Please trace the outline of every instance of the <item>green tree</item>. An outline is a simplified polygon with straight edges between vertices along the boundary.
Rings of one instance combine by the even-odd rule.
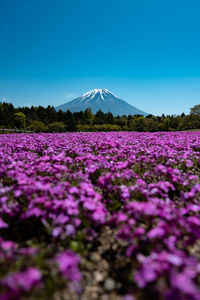
[[[129,122],[129,130],[132,131],[136,131],[136,122],[134,118],[132,118]]]
[[[57,113],[54,107],[49,105],[45,110],[46,110],[46,120],[42,120],[42,121],[46,121],[46,124],[51,123],[55,121],[56,121]]]
[[[121,127],[127,126],[127,120],[126,116],[120,116],[119,118],[119,115],[116,119],[116,124]]]
[[[29,125],[28,129],[33,131],[40,132],[45,132],[47,131],[47,127],[43,122],[36,120],[35,120],[30,124],[32,125]]]
[[[115,123],[115,119],[111,112],[109,112],[105,114],[105,123],[108,124],[114,124]]]
[[[61,132],[65,131],[65,124],[62,122],[55,121],[55,122],[50,123],[49,126],[50,131],[55,132]]]
[[[182,130],[199,129],[200,127],[200,117],[196,115],[187,115],[183,117],[180,120],[178,130]]]
[[[145,118],[144,121],[144,131],[147,131],[152,132],[156,131],[156,123],[153,118],[152,116],[151,118],[149,117],[147,118]]]
[[[94,119],[94,114],[93,116],[92,112],[90,108],[88,108],[84,111],[83,118],[83,123],[86,124],[92,124]]]
[[[25,114],[22,113],[22,112],[18,112],[14,114],[15,118],[15,123],[16,127],[21,128],[25,128],[26,118]]]
[[[64,122],[67,128],[67,131],[72,132],[76,131],[77,130],[77,126],[78,122],[75,118],[73,113],[70,112],[72,111],[67,110],[65,114],[65,122]]]
[[[164,131],[168,131],[170,128],[170,116],[166,116],[164,119]]]
[[[144,125],[145,118],[142,116],[138,117],[135,119],[135,130],[139,132],[143,132],[145,129],[145,123]]]
[[[0,125],[4,126],[8,128],[14,128],[15,124],[15,119],[14,115],[15,111],[14,106],[12,104],[3,102],[4,103],[0,103]]]
[[[100,124],[98,125],[105,124],[105,119],[104,121],[105,117],[105,115],[100,109],[95,115],[94,120],[94,124]]]

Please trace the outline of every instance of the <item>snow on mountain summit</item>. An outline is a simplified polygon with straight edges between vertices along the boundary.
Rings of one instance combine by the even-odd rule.
[[[129,104],[128,103],[112,94],[109,90],[105,89],[94,89],[85,93],[81,96],[77,98],[62,105],[56,107],[56,111],[61,110],[65,111],[69,110],[72,112],[76,112],[83,111],[87,108],[91,108],[92,112],[95,113],[99,110],[101,110],[105,113],[110,112],[114,115],[129,115],[129,114],[133,115],[138,114],[143,115],[147,115],[146,113]]]
[[[89,98],[91,99],[95,98],[96,95],[97,97],[96,101],[97,100],[105,100],[105,96],[109,95],[113,95],[106,89],[94,89],[86,93],[81,96],[82,100],[87,99],[85,98]]]

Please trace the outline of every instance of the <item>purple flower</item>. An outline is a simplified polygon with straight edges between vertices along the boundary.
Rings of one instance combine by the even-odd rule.
[[[136,300],[136,298],[134,296],[130,295],[126,294],[128,295],[123,296],[123,300]]]
[[[80,260],[79,256],[72,251],[71,250],[67,250],[57,255],[57,256],[55,260],[57,262],[60,271],[63,275],[65,277],[69,280],[74,281],[80,281],[82,277],[80,272],[78,268],[79,262],[80,264]]]
[[[0,220],[0,228],[7,228],[8,226],[8,224],[3,221],[1,217]]]
[[[148,233],[147,235],[149,239],[160,238],[164,236],[165,232],[165,230],[161,228],[157,227],[156,227],[152,229],[148,232]]]
[[[31,268],[30,268],[25,271],[18,272],[9,274],[9,275],[0,280],[0,285],[4,285],[14,291],[30,291],[33,287],[37,286],[42,283],[41,282],[42,277],[41,272],[37,269],[33,267]]]
[[[55,227],[52,232],[53,237],[57,238],[62,232],[62,228],[60,227]]]
[[[118,281],[124,282],[123,290],[125,294],[124,300],[134,300],[133,294],[146,298],[150,295],[155,295],[160,299],[184,299],[199,300],[200,291],[198,285],[200,273],[200,261],[198,252],[200,235],[200,186],[199,182],[200,146],[200,132],[159,132],[153,133],[121,132],[111,132],[81,133],[77,132],[62,134],[24,134],[0,135],[0,226],[1,236],[6,236],[7,240],[0,238],[0,258],[2,269],[1,289],[4,293],[0,299],[19,299],[24,296],[31,297],[32,287],[39,287],[42,280],[40,271],[34,267],[21,270],[29,265],[38,265],[41,252],[45,276],[47,276],[46,265],[51,269],[55,264],[48,264],[51,259],[58,264],[59,273],[49,269],[51,276],[57,276],[61,273],[69,288],[73,287],[80,295],[81,291],[81,274],[79,269],[80,257],[71,250],[63,250],[70,245],[76,250],[77,245],[84,246],[82,269],[90,265],[90,253],[97,250],[103,250],[103,243],[106,243],[106,253],[102,253],[102,257],[106,260],[112,252],[112,259],[119,277]],[[133,287],[126,283],[128,274],[121,272],[119,260],[133,268]],[[49,288],[45,285],[48,280],[44,280],[44,290]],[[71,245],[71,237],[75,241]]]

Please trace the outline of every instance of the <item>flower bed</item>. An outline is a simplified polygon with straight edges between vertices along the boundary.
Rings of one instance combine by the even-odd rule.
[[[199,132],[153,133],[110,132],[106,133],[27,134],[0,135],[0,300],[25,299],[122,299],[126,300],[167,299],[179,299],[200,300],[200,190],[199,177],[200,155],[200,136]]]

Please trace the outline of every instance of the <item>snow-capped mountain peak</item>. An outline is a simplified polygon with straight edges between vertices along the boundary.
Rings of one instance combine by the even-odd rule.
[[[99,110],[101,110],[106,113],[107,112],[112,112],[114,116],[115,115],[125,115],[132,114],[132,115],[136,114],[147,115],[146,113],[129,104],[128,103],[112,94],[109,90],[105,89],[94,89],[92,90],[87,92],[81,96],[62,105],[56,107],[56,111],[60,109],[64,111],[71,110],[69,111],[74,112],[85,111],[86,108],[91,108],[92,112],[95,113]]]
[[[96,97],[96,100],[105,100],[105,96],[109,95],[113,95],[106,89],[94,89],[82,95],[80,98],[82,98],[82,100],[87,99],[85,98],[90,98],[90,100],[91,100]]]

